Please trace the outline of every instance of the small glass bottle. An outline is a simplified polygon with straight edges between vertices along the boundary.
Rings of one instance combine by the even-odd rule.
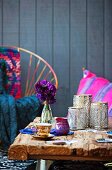
[[[44,105],[41,116],[40,122],[45,123],[52,123],[53,116],[52,115],[52,111],[49,103],[47,102],[45,102]]]

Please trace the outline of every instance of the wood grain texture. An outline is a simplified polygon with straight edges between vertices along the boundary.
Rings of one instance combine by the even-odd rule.
[[[28,158],[27,148],[27,144],[29,140],[29,136],[27,135],[21,135],[21,134],[16,137],[14,145],[13,145],[11,150],[9,154],[9,156],[12,160],[14,156],[16,160],[20,160],[18,159],[23,160],[27,160]],[[17,144],[20,143],[19,145]]]
[[[50,141],[46,141],[33,138],[31,135],[23,134],[19,134],[16,138],[14,142],[10,147],[8,153],[8,157],[9,159],[26,160],[31,158],[35,158],[54,159],[63,160],[61,159],[76,160],[79,158],[79,160],[111,160],[112,156],[112,144],[110,143],[98,143],[97,144],[96,139],[101,138],[106,138],[108,137],[106,133],[106,131],[95,131],[97,132],[89,131],[85,131],[77,130],[79,131],[75,131],[73,135],[61,136],[56,136]],[[67,143],[64,145],[54,145],[53,142],[55,140],[61,140],[59,139],[67,141],[73,140],[71,144]],[[112,116],[109,121],[109,127],[111,127],[112,129]],[[32,122],[29,126],[29,128],[32,124]]]

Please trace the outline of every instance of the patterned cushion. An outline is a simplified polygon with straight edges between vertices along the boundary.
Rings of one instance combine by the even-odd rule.
[[[6,64],[5,60],[1,59],[0,60],[0,94],[5,94],[5,90],[4,86],[6,83],[6,78],[7,80],[6,75]]]
[[[102,77],[98,77],[93,73],[88,70],[83,70],[83,78],[81,80],[79,85],[77,94],[92,94],[92,100],[95,101],[99,101],[108,102],[109,112],[108,110],[108,115],[111,116],[112,116],[112,83],[108,80]]]
[[[8,48],[4,47],[0,47],[0,59],[2,59],[6,61],[6,69],[7,79],[7,83],[5,85],[5,89],[8,94],[10,94],[16,98],[20,98],[21,96],[21,91],[20,76],[20,53],[15,49]]]

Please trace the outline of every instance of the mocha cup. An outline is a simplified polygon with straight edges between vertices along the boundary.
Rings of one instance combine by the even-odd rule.
[[[37,131],[37,135],[41,136],[42,137],[48,137],[49,136],[52,125],[53,124],[47,123],[37,123],[36,125]]]

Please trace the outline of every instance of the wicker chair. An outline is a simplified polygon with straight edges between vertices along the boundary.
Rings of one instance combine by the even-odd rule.
[[[41,79],[45,79],[50,81],[55,84],[56,88],[58,88],[58,80],[56,75],[53,69],[48,62],[43,59],[43,58],[32,52],[24,49],[22,48],[17,48],[21,55],[21,60],[23,60],[22,56],[24,56],[25,57],[23,62],[25,63],[25,61],[26,61],[28,68],[27,66],[27,70],[24,70],[24,67],[22,68],[24,72],[25,84],[25,91],[24,96],[28,96],[33,94],[34,92],[34,86],[35,82],[39,81]],[[26,58],[27,56],[27,60]],[[22,72],[21,74],[23,74]]]
[[[15,52],[14,50],[18,51],[19,54],[20,52],[20,60],[21,58],[20,65],[22,62],[21,69],[21,76],[22,96],[29,96],[33,94],[34,92],[34,86],[35,82],[39,81],[40,80],[45,79],[50,81],[55,84],[56,88],[58,87],[58,82],[57,77],[53,69],[48,62],[43,59],[43,58],[32,52],[22,48],[17,47],[1,46],[0,49],[0,53],[2,53],[4,51],[8,50],[9,53],[11,49],[12,50]],[[12,65],[14,65],[14,59],[10,58],[9,60],[10,56],[8,56],[9,62],[8,60],[9,64],[10,65],[12,61]],[[18,66],[19,61],[16,65],[18,68]],[[1,60],[1,55],[0,58]],[[5,58],[7,59],[6,56]],[[16,57],[15,58],[16,60]]]
[[[17,51],[20,55],[20,65],[22,62],[21,69],[21,80],[22,92],[22,96],[29,96],[33,94],[34,94],[34,86],[35,82],[39,81],[40,80],[45,79],[50,81],[55,84],[56,88],[58,87],[58,82],[57,77],[53,69],[48,62],[43,59],[43,58],[32,52],[22,48],[17,47],[1,46],[0,49],[0,60],[2,57],[1,55],[4,50],[6,54],[6,49],[9,53],[11,51],[9,50]],[[8,55],[9,65],[11,64],[14,65],[14,59],[9,57]],[[18,66],[19,61],[16,65],[18,68]],[[7,59],[5,55],[4,53],[5,59]],[[14,66],[9,66],[11,67],[13,67]],[[15,58],[16,60],[16,57]],[[18,75],[18,72],[17,73]]]

